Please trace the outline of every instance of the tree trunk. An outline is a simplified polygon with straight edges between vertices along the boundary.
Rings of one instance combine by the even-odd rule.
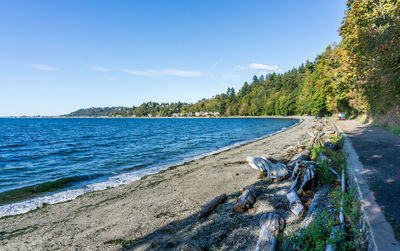
[[[259,237],[256,248],[256,251],[274,251],[277,243],[279,231],[283,229],[285,224],[283,218],[279,215],[275,213],[271,213],[267,214],[264,214],[261,218],[260,223],[261,229]]]
[[[227,197],[228,196],[224,193],[216,197],[204,206],[200,212],[199,211],[198,217],[199,219],[207,215],[214,210],[217,206],[223,202],[224,202]]]
[[[234,207],[233,211],[236,212],[244,212],[248,209],[254,204],[256,196],[255,192],[255,188],[253,185],[248,187],[242,191],[242,195],[238,198],[238,201]]]

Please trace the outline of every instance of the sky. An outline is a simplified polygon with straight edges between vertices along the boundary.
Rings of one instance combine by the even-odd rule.
[[[252,76],[274,72],[282,73],[300,65],[307,60],[313,61],[329,44],[341,41],[338,31],[346,6],[345,0],[324,1],[318,0],[297,1],[293,0],[268,1],[264,0],[205,0],[191,1],[160,0],[126,1],[52,0],[46,1],[2,0],[0,4],[0,116],[37,115],[62,115],[81,108],[113,106],[137,106],[147,101],[164,102],[193,102],[225,92],[229,86],[239,90],[245,81],[251,82]]]

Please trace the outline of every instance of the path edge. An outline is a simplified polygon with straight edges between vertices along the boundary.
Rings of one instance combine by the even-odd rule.
[[[349,178],[350,187],[354,189],[357,193],[356,195],[361,203],[362,216],[360,221],[361,225],[360,229],[363,233],[365,239],[364,240],[367,244],[368,250],[381,251],[400,250],[400,246],[398,242],[395,238],[394,232],[391,226],[387,221],[380,208],[372,192],[370,191],[367,183],[363,176],[364,170],[364,166],[360,161],[357,153],[353,147],[350,138],[346,135],[342,129],[334,120],[330,119],[330,122],[337,133],[342,136],[344,144],[343,149],[346,156],[347,169],[346,171]]]

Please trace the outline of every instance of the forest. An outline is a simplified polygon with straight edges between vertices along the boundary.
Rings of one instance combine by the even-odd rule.
[[[322,116],[344,112],[349,116],[355,116],[365,114],[382,122],[400,126],[399,108],[400,102],[400,0],[349,0],[339,32],[342,39],[340,43],[328,45],[325,50],[312,62],[306,62],[298,67],[283,73],[274,73],[253,77],[251,81],[247,82],[237,91],[230,87],[226,92],[207,99],[203,99],[194,104],[180,103],[161,103],[149,102],[136,107],[114,109],[105,115],[110,116],[170,116],[175,113],[190,114],[196,112],[219,112],[220,116],[301,115]]]

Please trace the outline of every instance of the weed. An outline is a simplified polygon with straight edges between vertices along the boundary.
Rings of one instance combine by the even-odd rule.
[[[298,234],[293,234],[286,236],[280,236],[285,239],[283,245],[283,250],[296,250],[299,248],[302,250],[324,250],[332,229],[335,223],[334,219],[331,214],[324,210],[308,227],[300,230]]]

